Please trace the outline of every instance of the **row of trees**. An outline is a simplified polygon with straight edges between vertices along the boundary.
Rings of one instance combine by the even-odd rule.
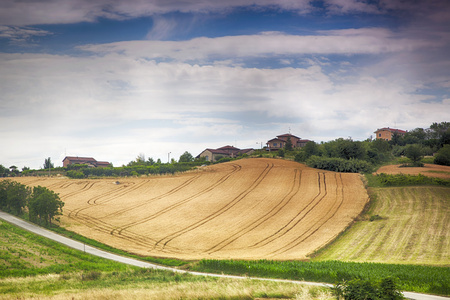
[[[17,182],[9,180],[0,181],[0,210],[20,216],[28,213],[29,219],[30,221],[41,224],[50,224],[55,217],[62,214],[62,207],[64,206],[64,202],[60,200],[60,198],[58,194],[44,187],[38,186],[31,188]]]
[[[417,128],[407,133],[403,136],[395,135],[391,141],[387,141],[380,139],[361,141],[355,141],[341,138],[331,141],[318,144],[314,142],[309,142],[301,149],[290,151],[289,143],[277,154],[280,156],[293,155],[295,160],[300,162],[304,162],[313,167],[336,171],[353,172],[367,172],[370,166],[375,166],[390,161],[396,157],[405,156],[409,159],[411,166],[422,166],[421,160],[426,155],[434,155],[434,164],[450,165],[450,122],[443,122],[441,123],[434,123],[427,129]]]

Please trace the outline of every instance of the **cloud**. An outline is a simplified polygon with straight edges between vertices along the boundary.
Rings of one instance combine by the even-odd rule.
[[[129,56],[151,59],[171,59],[180,61],[195,60],[222,60],[230,58],[274,56],[280,55],[325,54],[340,54],[344,55],[359,54],[383,54],[397,52],[406,52],[432,46],[429,41],[411,38],[399,38],[388,30],[379,28],[320,31],[318,35],[301,36],[284,34],[279,32],[264,33],[255,35],[227,36],[212,38],[202,37],[184,41],[131,41],[80,46],[79,49],[100,54],[111,53],[124,53]]]
[[[227,65],[200,65],[183,62],[160,62],[122,54],[110,53],[101,56],[75,57],[64,55],[26,54],[0,54],[0,69],[9,71],[0,73],[0,84],[3,99],[0,103],[0,124],[9,124],[0,128],[1,139],[11,141],[8,147],[3,147],[0,152],[6,164],[17,164],[10,153],[22,153],[20,149],[32,149],[32,157],[60,157],[68,148],[68,155],[88,155],[117,164],[126,163],[142,152],[148,157],[163,158],[171,151],[174,158],[186,151],[198,153],[204,148],[239,142],[240,147],[255,147],[254,142],[267,140],[291,127],[295,134],[318,141],[350,136],[355,139],[364,139],[370,136],[377,127],[396,125],[405,129],[428,126],[433,122],[447,120],[450,109],[448,101],[429,101],[431,96],[412,93],[415,89],[406,81],[390,77],[365,74],[366,69],[359,69],[335,81],[332,74],[313,62],[309,66],[272,69],[239,67]]]
[[[101,18],[105,18],[119,20],[141,17],[160,15],[172,12],[191,13],[223,13],[231,10],[237,7],[251,7],[255,8],[266,7],[284,10],[295,11],[301,13],[311,11],[310,0],[251,0],[205,1],[189,0],[177,1],[155,0],[150,1],[146,0],[127,1],[113,0],[44,0],[26,1],[2,0],[0,3],[0,25],[9,25],[20,26],[44,24],[65,24],[83,22],[93,22]]]
[[[43,30],[30,27],[5,26],[0,26],[0,38],[4,38],[9,39],[10,43],[15,44],[23,45],[30,41],[33,37],[51,35],[52,33],[48,31]]]

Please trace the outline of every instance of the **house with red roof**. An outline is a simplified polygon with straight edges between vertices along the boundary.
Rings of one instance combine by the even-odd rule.
[[[90,167],[107,167],[111,165],[109,162],[103,161],[98,161],[91,157],[66,156],[63,160],[63,167],[66,167],[73,164],[85,164],[89,166]]]
[[[293,148],[297,148],[305,146],[307,142],[311,141],[307,139],[302,139],[296,136],[289,133],[287,134],[280,135],[273,139],[269,140],[266,144],[267,145],[266,149],[269,151],[276,151],[285,147],[288,140],[289,138],[291,142],[293,147]]]
[[[247,149],[241,149],[231,146],[228,145],[217,149],[209,149],[211,148],[206,149],[200,153],[196,158],[200,158],[204,157],[206,161],[209,161],[214,162],[224,157],[228,157],[233,158],[240,156],[244,154],[248,154],[248,155],[254,152],[254,149],[249,148]]]
[[[386,127],[384,128],[377,129],[374,133],[376,134],[376,139],[383,139],[387,141],[390,141],[395,133],[399,135],[403,136],[408,132],[404,130],[403,130]]]

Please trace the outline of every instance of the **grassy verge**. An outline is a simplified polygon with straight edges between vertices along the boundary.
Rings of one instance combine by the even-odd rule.
[[[254,277],[262,277],[334,283],[344,280],[349,280],[358,278],[366,280],[375,281],[381,278],[392,277],[397,279],[400,289],[410,291],[450,296],[450,284],[447,279],[450,278],[450,268],[446,267],[423,266],[417,265],[403,265],[371,263],[359,263],[336,261],[303,262],[299,261],[270,261],[266,260],[254,261],[214,260],[203,260],[193,267],[193,270],[206,272],[234,274],[243,274]]]
[[[90,239],[61,227],[55,226],[51,226],[46,228],[59,234],[97,248],[113,253],[124,256],[135,258],[140,260],[162,265],[174,267],[178,267],[186,265],[190,263],[189,261],[185,261],[176,259],[166,258],[146,257],[138,256],[122,250],[114,248],[104,244],[92,239]]]
[[[0,220],[0,299],[26,299],[30,298],[43,299],[92,299],[249,299],[260,298],[307,299],[330,299],[331,293],[330,289],[315,287],[307,287],[296,284],[273,282],[264,282],[256,280],[238,280],[196,276],[160,270],[137,268],[114,262],[83,253],[16,227]]]

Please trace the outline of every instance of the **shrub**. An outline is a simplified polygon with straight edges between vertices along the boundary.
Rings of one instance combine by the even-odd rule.
[[[403,295],[398,289],[393,279],[391,278],[385,278],[378,282],[373,282],[368,280],[356,279],[338,284],[333,288],[333,293],[338,299],[342,298],[346,300],[385,300],[383,299],[395,300],[404,299]]]
[[[450,166],[450,144],[446,144],[445,146],[438,151],[434,160],[435,165],[436,164]]]
[[[325,157],[312,156],[306,162],[308,166],[315,168],[339,172],[349,172],[353,173],[364,172],[370,172],[372,168],[371,164],[366,161],[357,159],[349,159],[349,160],[341,158],[332,158],[334,157],[329,158]]]

